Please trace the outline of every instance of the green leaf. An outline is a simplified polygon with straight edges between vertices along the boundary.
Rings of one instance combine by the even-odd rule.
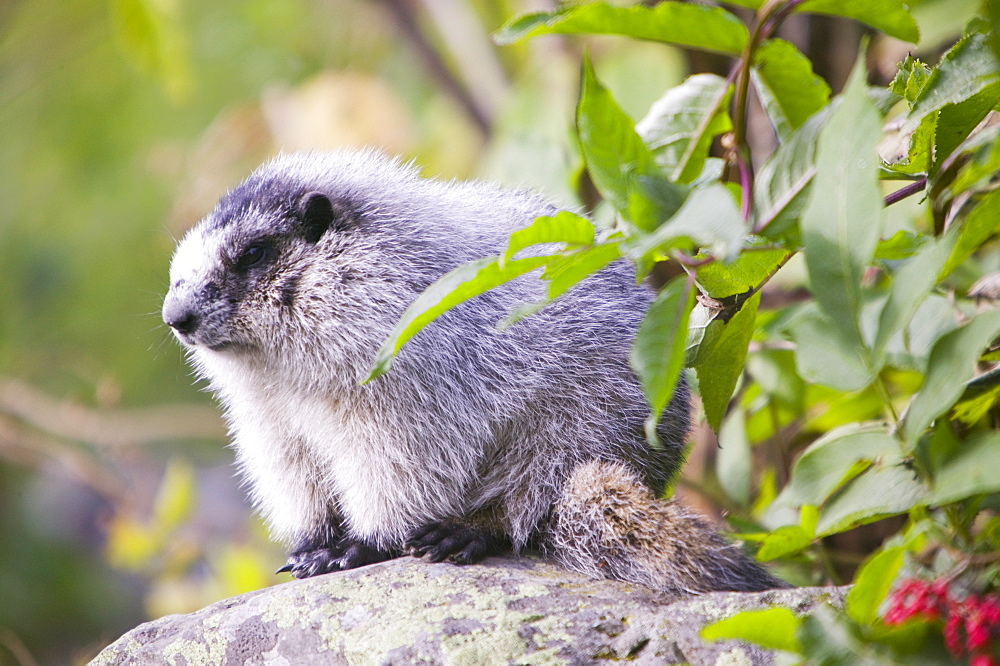
[[[501,256],[501,267],[521,250],[532,245],[557,242],[575,245],[589,245],[594,242],[595,234],[593,223],[585,218],[568,211],[559,211],[555,216],[541,216],[535,219],[529,226],[512,233],[509,238],[507,248]]]
[[[910,111],[910,117],[919,117],[938,110],[950,104],[959,104],[985,90],[995,88],[1000,79],[1000,66],[987,44],[985,35],[975,33],[965,37],[946,53],[923,86]]]
[[[950,256],[938,276],[939,280],[947,276],[992,236],[998,232],[998,220],[1000,220],[1000,190],[994,190],[981,197],[969,211],[965,218],[960,220],[959,236]]]
[[[893,367],[913,370],[922,374],[926,372],[928,358],[933,345],[941,336],[957,327],[956,311],[952,303],[945,297],[932,293],[919,305],[908,326],[890,338],[886,345],[885,352],[886,363]]]
[[[602,86],[596,78],[589,61],[584,61],[581,94],[576,113],[577,128],[583,155],[594,184],[605,199],[642,230],[652,230],[679,208],[686,194],[684,189],[665,180],[651,153],[635,130],[633,121],[616,103],[607,89]]]
[[[789,251],[782,249],[763,249],[749,248],[744,250],[730,263],[716,261],[701,265],[695,269],[699,286],[711,297],[718,299],[744,293],[749,290],[757,288],[789,257]]]
[[[804,397],[806,390],[805,384],[796,370],[793,350],[787,349],[779,349],[763,348],[755,351],[751,356],[747,364],[747,370],[753,380],[770,401],[772,400],[794,412],[800,412],[805,408]]]
[[[1000,59],[1000,3],[996,0],[984,0],[982,3],[982,14],[987,26],[986,32],[990,47],[996,58]]]
[[[621,249],[619,243],[608,243],[585,248],[555,259],[549,263],[542,277],[549,282],[548,298],[553,300],[588,276],[621,257]]]
[[[443,276],[430,286],[411,304],[377,352],[368,376],[363,382],[371,381],[389,370],[393,358],[403,345],[434,319],[453,307],[502,284],[540,267],[550,260],[551,256],[536,256],[506,262],[502,269],[498,259],[488,257],[462,265]]]
[[[821,510],[821,516],[817,532],[822,536],[840,532],[890,516],[905,513],[914,507],[925,503],[927,488],[919,480],[913,470],[902,464],[888,466],[878,463],[869,468],[850,483]]]
[[[640,235],[629,244],[628,252],[637,259],[656,258],[667,254],[670,249],[681,248],[691,252],[696,247],[703,248],[713,256],[724,259],[734,255],[743,243],[747,230],[730,190],[721,184],[714,183],[693,190],[676,214],[650,234]]]
[[[718,432],[722,420],[743,369],[749,343],[754,331],[754,324],[760,297],[759,291],[724,325],[716,342],[708,353],[700,358],[696,371],[707,420],[712,429]]]
[[[759,560],[765,562],[778,558],[798,553],[807,548],[815,537],[814,533],[807,532],[797,525],[781,526],[764,537],[763,543],[757,554]]]
[[[941,239],[927,243],[899,270],[894,274],[889,295],[882,309],[877,332],[873,347],[876,355],[881,354],[887,343],[894,334],[908,325],[917,309],[930,293],[936,283],[938,274],[945,263],[957,241],[958,233],[950,232]]]
[[[954,418],[966,426],[972,426],[985,417],[1000,401],[1000,384],[998,384],[969,395],[968,385],[961,399],[954,407]]]
[[[920,35],[917,23],[910,14],[905,4],[900,0],[808,0],[797,7],[793,11],[807,13],[816,13],[844,17],[856,20],[872,27],[900,40],[915,44],[919,42]]]
[[[976,316],[964,325],[942,336],[933,346],[928,363],[928,370],[921,388],[911,402],[903,421],[903,434],[908,441],[915,442],[933,420],[951,408],[961,395],[964,383],[970,376],[972,367],[982,350],[1000,335],[1000,311],[986,311]]]
[[[976,434],[966,441],[957,455],[945,463],[935,476],[933,483],[933,489],[926,503],[938,506],[966,499],[975,495],[1000,492],[1000,476],[997,472],[1000,467],[1000,433],[993,431]]]
[[[792,469],[791,479],[775,501],[776,505],[795,508],[807,505],[821,506],[837,491],[873,464],[878,463],[894,464],[900,460],[900,443],[889,435],[884,426],[860,424],[841,427],[816,440],[796,461]]]
[[[801,126],[810,117],[828,104],[831,91],[825,81],[814,73],[809,59],[790,43],[780,39],[770,39],[761,44],[755,55],[752,81],[780,141],[787,141],[794,130]]]
[[[804,308],[790,324],[790,331],[796,343],[796,363],[799,373],[805,381],[846,391],[859,390],[869,385],[878,372],[862,355],[857,343],[846,339],[827,315],[815,308]]]
[[[533,13],[518,17],[504,25],[494,36],[501,45],[538,35],[560,33],[618,34],[646,40],[660,41],[701,50],[737,55],[741,52],[748,39],[747,29],[737,17],[721,8],[677,2],[665,1],[653,7],[637,6],[616,6],[603,2],[598,2],[581,5],[565,5],[553,11]]]
[[[654,102],[645,118],[636,125],[636,130],[653,152],[659,165],[668,172],[670,180],[689,183],[699,176],[705,164],[713,137],[733,129],[727,110],[733,87],[724,78],[711,74],[700,74],[688,78],[680,85],[669,89],[661,98]]]
[[[873,256],[882,228],[883,206],[874,154],[876,145],[881,137],[881,121],[866,91],[864,61],[861,57],[852,73],[841,99],[819,136],[816,159],[817,169],[807,207],[800,222],[811,291],[836,331],[861,357],[866,366],[871,364],[860,328],[863,275]]]
[[[945,105],[938,111],[935,129],[935,149],[934,171],[938,170],[949,157],[967,138],[992,109],[1000,103],[1000,80],[986,87],[970,97],[958,103]]]
[[[818,513],[816,507],[809,505],[803,505],[800,510],[800,517],[799,524],[780,527],[774,530],[765,537],[762,545],[757,554],[757,558],[762,561],[767,561],[799,552],[808,547],[815,538]]]
[[[753,462],[751,452],[751,446],[746,433],[744,412],[743,408],[734,408],[724,420],[718,434],[719,448],[716,459],[716,473],[720,486],[727,496],[744,506],[748,506],[751,498],[751,479],[753,475]]]
[[[887,261],[897,261],[909,258],[915,254],[926,241],[926,235],[904,230],[898,230],[891,238],[880,240],[876,249],[875,258]]]
[[[914,58],[908,53],[903,61],[899,64],[897,72],[889,87],[892,92],[904,98],[907,102],[912,104],[919,96],[930,77],[932,70],[929,66],[919,60]]]
[[[702,638],[708,640],[735,639],[749,641],[770,649],[799,653],[801,649],[795,634],[802,620],[787,608],[777,607],[758,611],[745,611],[733,616],[707,625],[700,631]]]
[[[780,237],[786,234],[796,238],[798,234],[797,224],[807,200],[805,194],[816,173],[816,143],[820,130],[824,128],[832,110],[830,105],[814,115],[771,155],[758,172],[754,188],[754,206],[755,230],[769,237]]]
[[[905,121],[897,134],[898,140],[896,154],[888,158],[883,167],[892,172],[907,175],[924,174],[930,172],[935,153],[935,139],[937,128],[938,114],[929,114],[919,119],[909,119]]]
[[[720,309],[713,307],[709,307],[701,302],[696,302],[689,319],[687,342],[685,348],[685,367],[697,367],[710,350],[714,348],[717,343],[725,324],[719,317]]]
[[[884,549],[870,557],[861,567],[856,575],[855,582],[846,599],[846,612],[858,624],[870,625],[877,619],[879,607],[888,594],[902,565],[905,548],[897,546]]]
[[[694,284],[682,275],[670,282],[663,288],[649,307],[637,333],[630,355],[630,363],[639,378],[652,411],[646,422],[647,439],[651,442],[657,442],[656,427],[660,417],[673,395],[683,363],[688,320],[694,301]]]
[[[968,157],[953,180],[948,186],[953,197],[969,190],[977,190],[989,187],[992,180],[1000,171],[1000,125],[992,125],[977,132],[963,144],[961,152]]]

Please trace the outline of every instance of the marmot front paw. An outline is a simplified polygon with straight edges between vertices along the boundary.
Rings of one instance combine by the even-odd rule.
[[[348,538],[344,538],[333,547],[320,547],[295,551],[290,554],[287,563],[275,573],[290,572],[297,580],[331,572],[351,569],[391,559],[400,554],[372,546],[362,541]]]

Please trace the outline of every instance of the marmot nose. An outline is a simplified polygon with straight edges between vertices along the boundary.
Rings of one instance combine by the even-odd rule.
[[[168,320],[166,322],[168,326],[169,326],[179,333],[184,334],[191,334],[197,329],[199,322],[198,317],[193,313],[188,312],[176,319]]]
[[[165,302],[162,315],[164,322],[179,334],[189,335],[195,332],[200,323],[200,317],[192,310],[176,300],[169,299]]]

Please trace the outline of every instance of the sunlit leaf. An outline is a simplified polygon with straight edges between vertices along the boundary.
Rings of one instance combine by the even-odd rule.
[[[927,488],[919,480],[915,472],[904,465],[898,464],[887,466],[878,464],[869,468],[850,483],[822,509],[818,531],[821,536],[840,532],[890,516],[905,513],[914,506],[923,503],[927,496]]]
[[[805,194],[816,172],[816,143],[820,130],[825,126],[832,108],[828,106],[813,116],[771,155],[758,172],[754,186],[754,209],[755,229],[769,237],[779,237],[788,234],[795,238],[798,234],[797,224],[807,200]]]
[[[821,506],[838,490],[875,462],[893,463],[900,461],[900,443],[889,435],[884,426],[862,425],[852,425],[834,430],[814,442],[796,461],[792,469],[791,480],[776,500],[776,504],[793,507],[808,505]]]
[[[855,578],[855,582],[846,599],[846,609],[849,616],[860,624],[872,624],[877,616],[879,607],[888,594],[902,565],[905,548],[896,546],[884,549],[869,558],[860,568]]]
[[[759,287],[788,257],[789,251],[782,249],[745,249],[731,262],[715,261],[696,267],[697,282],[709,296],[718,299],[743,293]]]
[[[800,652],[800,645],[795,635],[802,620],[787,608],[778,607],[758,611],[745,611],[733,616],[705,626],[700,632],[702,637],[707,640],[734,639],[750,641],[769,649]]]
[[[911,258],[927,241],[925,235],[905,230],[899,230],[889,238],[880,240],[875,252],[874,258],[883,260],[894,261]]]
[[[859,59],[838,105],[819,134],[816,162],[817,168],[807,207],[800,222],[811,291],[836,332],[862,357],[863,364],[870,365],[860,327],[863,276],[873,256],[882,226],[883,204],[874,154],[876,145],[881,137],[881,120],[867,94],[863,59]]]
[[[799,552],[808,547],[815,538],[818,518],[818,512],[815,506],[803,505],[800,509],[799,524],[780,527],[774,530],[764,538],[762,545],[757,554],[758,560],[767,561]]]
[[[899,65],[896,75],[890,85],[890,89],[909,103],[914,102],[920,95],[931,74],[931,67],[917,59],[908,53],[904,59]]]
[[[900,40],[915,44],[919,41],[920,35],[917,23],[910,14],[906,5],[900,0],[807,0],[795,8],[796,12],[818,13],[849,18],[864,23]]]
[[[657,441],[656,428],[660,417],[673,395],[683,364],[688,319],[694,300],[694,285],[683,276],[679,276],[663,288],[648,309],[637,333],[630,357],[632,367],[639,378],[652,411],[646,422],[647,439],[651,442]]]
[[[621,257],[621,246],[617,243],[608,243],[582,249],[551,261],[543,274],[543,279],[549,280],[548,298],[552,299],[556,298],[588,276]]]
[[[910,112],[910,117],[919,117],[938,110],[950,104],[959,104],[972,97],[985,91],[991,91],[994,96],[1000,93],[995,90],[1000,80],[1000,68],[994,55],[987,45],[985,35],[974,33],[962,39],[944,55],[923,86]]]
[[[796,343],[796,364],[802,378],[810,382],[846,391],[860,390],[872,382],[877,371],[862,355],[856,343],[847,340],[830,318],[816,308],[805,308],[791,324],[791,333]]]
[[[825,81],[814,73],[809,59],[790,43],[780,39],[771,39],[761,44],[755,55],[752,81],[779,138],[783,142],[812,115],[828,104],[831,91]]]
[[[549,260],[550,256],[536,256],[506,262],[501,270],[498,258],[488,257],[462,265],[440,278],[423,292],[404,313],[387,339],[378,350],[365,382],[371,381],[389,370],[393,358],[403,345],[434,319],[453,307],[502,284],[542,266]]]
[[[898,331],[907,325],[917,309],[930,293],[936,282],[937,276],[951,252],[959,235],[952,231],[940,239],[928,242],[899,271],[894,274],[891,289],[880,316],[877,334],[873,346],[876,354],[880,354],[891,337]]]
[[[594,183],[604,198],[641,229],[650,231],[679,208],[685,196],[685,190],[666,181],[647,146],[636,132],[633,122],[596,78],[590,63],[584,61],[581,92],[576,114],[577,128],[585,161]]]
[[[517,17],[501,28],[494,37],[499,43],[505,44],[538,35],[560,33],[618,34],[642,39],[660,41],[692,48],[735,55],[741,52],[748,38],[747,28],[736,16],[720,8],[680,2],[665,1],[650,7],[640,5],[617,6],[602,2],[580,5],[568,4],[550,12],[539,12]]]
[[[1000,492],[1000,446],[1000,433],[992,431],[975,434],[963,443],[960,450],[956,456],[944,464],[935,476],[931,493],[927,500],[927,504],[942,505],[962,500],[975,495]]]
[[[893,156],[885,155],[886,161],[883,166],[888,170],[897,173],[906,175],[925,174],[930,172],[935,154],[935,140],[939,115],[931,113],[917,119],[909,119],[904,122],[898,133],[899,141],[899,152]]]
[[[639,236],[629,245],[629,253],[636,257],[644,257],[667,253],[670,248],[681,248],[691,252],[695,247],[702,248],[714,256],[723,259],[733,256],[742,244],[747,232],[746,228],[736,203],[729,189],[716,183],[694,189],[675,215],[651,233]]]
[[[977,315],[967,323],[941,337],[932,349],[924,382],[908,408],[905,417],[902,430],[907,440],[914,442],[932,421],[952,407],[961,395],[964,383],[969,378],[973,364],[983,349],[1000,335],[1000,311],[987,311]]]
[[[502,262],[509,261],[522,249],[538,244],[558,242],[579,245],[588,245],[594,242],[595,232],[593,223],[585,218],[568,211],[560,211],[553,216],[543,216],[536,219],[527,227],[516,231],[511,234],[505,251],[502,256]]]
[[[743,369],[749,343],[754,331],[754,323],[760,296],[759,291],[724,325],[716,342],[708,353],[701,356],[696,371],[701,395],[708,423],[714,430],[718,431],[732,395]]]
[[[653,152],[657,162],[668,172],[670,180],[688,183],[698,177],[704,166],[713,137],[728,131],[733,127],[726,109],[733,88],[724,78],[710,74],[698,74],[687,79],[681,85],[671,88],[653,104],[645,118],[636,125],[636,130]]]

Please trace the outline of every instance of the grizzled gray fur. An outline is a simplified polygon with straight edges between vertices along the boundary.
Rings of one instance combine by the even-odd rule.
[[[409,554],[469,563],[501,549],[533,546],[580,571],[628,579],[668,590],[761,589],[776,582],[749,562],[731,581],[689,584],[699,573],[684,571],[683,583],[654,580],[673,574],[658,554],[664,546],[618,533],[612,559],[629,559],[629,566],[605,566],[592,551],[603,543],[592,525],[576,519],[591,503],[575,490],[586,479],[636,484],[638,495],[660,494],[681,463],[689,420],[688,390],[682,383],[657,428],[664,447],[653,449],[645,443],[643,425],[648,408],[627,358],[638,325],[652,295],[623,261],[592,276],[539,313],[501,331],[496,326],[515,306],[542,298],[545,284],[533,274],[458,306],[435,321],[403,348],[389,374],[362,385],[375,353],[405,309],[431,283],[461,263],[501,252],[510,233],[557,209],[535,194],[503,190],[485,183],[424,180],[412,168],[370,151],[284,155],[258,169],[182,239],[173,260],[163,318],[187,349],[198,374],[207,379],[225,409],[239,463],[256,503],[276,537],[293,544],[286,570],[301,578]],[[702,523],[690,536],[693,542],[717,539],[720,552],[736,552]],[[623,543],[639,543],[643,554],[620,552]],[[684,559],[683,567],[705,566]],[[675,529],[666,538],[683,538]]]

